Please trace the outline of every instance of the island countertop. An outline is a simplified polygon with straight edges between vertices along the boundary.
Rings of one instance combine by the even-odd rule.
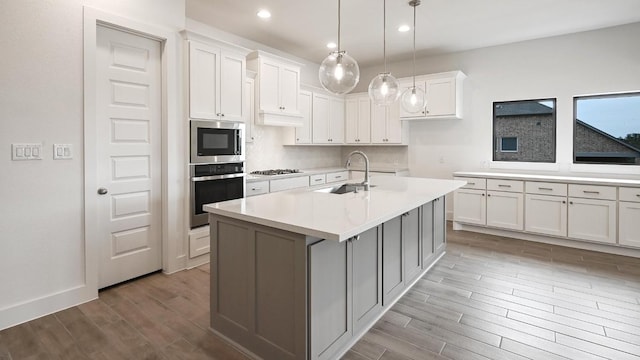
[[[356,193],[334,194],[314,191],[330,186],[326,185],[310,188],[298,189],[227,201],[205,205],[204,210],[211,213],[310,236],[337,241],[344,241],[384,222],[451,192],[465,185],[465,181],[389,176],[377,176],[369,179],[373,187],[368,191],[360,190]]]

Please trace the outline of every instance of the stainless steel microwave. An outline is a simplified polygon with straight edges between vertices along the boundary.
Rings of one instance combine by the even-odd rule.
[[[190,162],[195,164],[212,163],[240,162],[245,160],[244,147],[244,133],[245,125],[241,123],[221,121],[191,120],[190,125],[191,148],[190,155]]]

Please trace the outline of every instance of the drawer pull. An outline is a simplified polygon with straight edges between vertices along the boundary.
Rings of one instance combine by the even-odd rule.
[[[322,181],[322,179],[314,179],[315,183],[316,182]]]
[[[466,184],[471,185],[476,185],[476,183],[474,182],[469,182]],[[639,194],[638,196],[640,196]]]
[[[537,189],[541,190],[552,191],[554,190],[552,188],[544,187],[540,187]]]
[[[563,199],[562,204],[566,204],[566,201],[564,200]]]
[[[339,175],[334,177],[337,179],[339,179],[343,177]]]
[[[584,190],[583,192],[586,194],[600,194],[600,192],[598,191],[590,191]]]
[[[260,191],[263,189],[261,188],[252,188],[252,191]]]
[[[498,188],[499,187],[511,188],[511,185],[505,184],[498,184]]]
[[[636,197],[640,197],[640,194],[636,194]]]

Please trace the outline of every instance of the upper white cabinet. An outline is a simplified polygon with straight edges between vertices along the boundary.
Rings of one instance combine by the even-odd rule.
[[[403,132],[402,123],[399,114],[400,108],[400,104],[398,100],[395,103],[389,106],[381,106],[371,105],[371,144],[388,144],[393,145],[406,144],[406,130]]]
[[[344,143],[344,128],[345,124],[344,119],[345,114],[344,99],[313,92],[312,121],[312,138],[314,144],[328,144],[339,145]]]
[[[313,93],[309,91],[301,91],[299,96],[300,104],[300,112],[302,116],[302,126],[297,127],[293,128],[295,139],[294,144],[312,144],[312,119],[313,115],[312,111],[313,105]]]
[[[254,51],[247,56],[247,68],[257,73],[256,84],[257,124],[280,126],[300,126],[302,121],[299,107],[300,79],[300,65],[289,60],[270,54],[259,51]]]
[[[246,101],[245,94],[246,64],[245,53],[198,41],[188,40],[189,52],[189,78],[189,117],[197,119],[240,121],[245,121]]]
[[[345,144],[367,144],[371,142],[371,105],[369,97],[367,93],[360,93],[347,95],[345,109]]]
[[[420,113],[409,113],[401,109],[400,116],[403,119],[461,119],[463,116],[463,83],[466,76],[462,71],[454,71],[450,72],[416,76],[416,86],[424,90],[426,95],[427,103],[425,110]],[[412,78],[403,78],[399,80],[403,91],[414,83]]]
[[[247,77],[245,81],[245,94],[246,98],[245,107],[245,142],[253,142],[254,138],[255,111],[255,101],[254,97],[255,91],[255,73],[248,71],[247,73]]]

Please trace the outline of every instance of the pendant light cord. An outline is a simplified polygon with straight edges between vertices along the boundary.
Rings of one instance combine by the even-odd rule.
[[[384,68],[384,72],[387,73],[387,69],[386,50],[386,0],[383,0],[383,50]]]
[[[416,45],[415,41],[416,37],[416,8],[417,4],[416,4],[414,5],[413,6],[413,86],[415,92],[415,90],[416,85],[415,84],[415,80],[416,68],[415,64],[416,52]]]
[[[338,0],[338,37],[337,46],[338,54],[341,50],[341,42],[340,38],[341,30],[341,0]]]

